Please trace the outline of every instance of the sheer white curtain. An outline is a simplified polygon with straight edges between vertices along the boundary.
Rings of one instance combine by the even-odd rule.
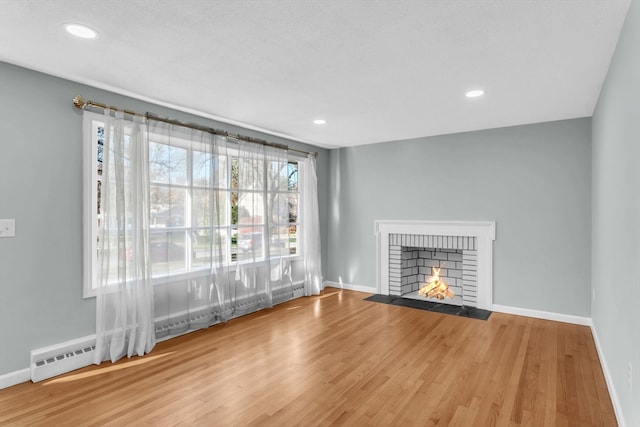
[[[303,163],[303,175],[302,179],[303,185],[303,190],[302,194],[303,200],[303,214],[302,241],[304,261],[304,289],[305,295],[317,295],[324,288],[321,270],[321,248],[317,184],[316,163],[316,156],[309,154]]]
[[[153,298],[150,269],[148,258],[149,201],[148,152],[145,136],[144,126],[138,118],[132,121],[123,119],[121,112],[112,118],[107,109],[104,119],[105,136],[104,141],[102,204],[103,219],[100,225],[96,328],[96,347],[94,363],[99,364],[105,359],[114,362],[124,356],[142,355],[154,348]]]
[[[267,194],[266,205],[265,228],[268,234],[266,258],[268,262],[270,286],[274,303],[293,298],[293,287],[291,257],[290,224],[297,212],[297,180],[292,180],[290,174],[298,172],[289,165],[288,150],[271,147],[265,147],[265,163],[266,167],[265,176],[267,180],[266,185]]]
[[[236,314],[272,306],[274,302],[273,293],[277,290],[277,299],[285,299],[293,295],[293,284],[291,280],[291,268],[289,259],[290,247],[288,232],[289,215],[288,184],[287,178],[288,158],[286,150],[240,141],[238,145],[237,166],[238,170],[237,193],[238,218],[237,223],[237,264],[235,277],[234,308]]]
[[[241,140],[238,144],[237,163],[237,183],[233,183],[237,192],[237,263],[235,278],[235,285],[233,297],[234,301],[242,301],[242,304],[234,304],[236,313],[252,311],[273,305],[267,267],[264,262],[259,262],[268,256],[268,237],[265,223],[267,212],[266,208],[267,192],[265,186],[265,149],[264,145],[246,143]]]
[[[187,331],[207,327],[216,322],[226,320],[232,316],[231,299],[233,284],[230,279],[229,266],[232,257],[228,250],[231,239],[230,190],[227,173],[231,165],[231,159],[227,151],[225,138],[208,133],[149,119],[150,183],[150,204],[151,222],[149,242],[151,268],[154,280],[156,337],[178,335]]]

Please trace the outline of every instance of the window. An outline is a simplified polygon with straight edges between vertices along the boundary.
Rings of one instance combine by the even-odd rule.
[[[299,199],[298,172],[298,163],[294,161],[285,162],[274,160],[259,161],[242,159],[234,155],[231,159],[231,185],[230,192],[232,247],[233,251],[231,255],[233,261],[242,261],[253,256],[262,257],[268,245],[270,255],[296,255],[298,251],[298,203]],[[263,197],[267,198],[267,214],[261,211]],[[270,242],[263,241],[265,234],[270,236]],[[265,233],[267,226],[269,233]]]
[[[105,135],[103,123],[96,120],[88,120],[85,114],[85,121],[83,143],[83,161],[84,165],[83,178],[83,202],[84,206],[83,223],[84,246],[83,257],[83,297],[95,296],[95,292],[97,280],[97,268],[98,228],[102,220],[101,201],[102,197],[104,142]]]
[[[149,139],[149,185],[150,213],[149,253],[152,276],[166,278],[192,272],[209,271],[211,259],[231,266],[249,259],[264,259],[267,253],[271,256],[300,256],[298,243],[300,230],[299,213],[300,189],[297,157],[292,157],[286,161],[258,160],[247,161],[236,144],[227,144],[221,154],[211,152],[203,145],[172,137],[170,145],[162,136],[150,134]],[[85,148],[85,246],[84,264],[85,274],[84,297],[94,296],[97,282],[98,229],[102,220],[101,204],[103,183],[102,167],[105,130],[99,114],[85,113]],[[268,199],[267,212],[262,212],[264,204],[254,202],[263,196]]]

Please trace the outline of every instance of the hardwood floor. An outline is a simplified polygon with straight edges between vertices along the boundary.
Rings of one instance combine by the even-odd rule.
[[[321,296],[303,298],[217,326],[160,343],[149,355],[86,368],[36,384],[24,383],[0,391],[0,425],[116,425],[277,426],[306,425],[533,426],[616,426],[616,421],[589,327],[495,313],[486,321],[462,318],[413,309],[363,301],[368,294],[327,288]]]

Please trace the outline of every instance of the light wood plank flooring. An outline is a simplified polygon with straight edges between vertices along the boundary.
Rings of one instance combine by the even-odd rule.
[[[101,425],[285,426],[340,425],[361,426],[613,426],[617,425],[589,327],[494,313],[487,322],[364,301],[367,294],[328,288],[321,296],[304,298],[158,344],[150,355],[85,368],[38,384],[24,383],[0,391],[0,425]]]

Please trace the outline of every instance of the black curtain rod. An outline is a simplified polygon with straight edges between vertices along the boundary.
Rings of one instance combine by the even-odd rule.
[[[230,133],[225,131],[192,123],[187,123],[174,119],[161,117],[151,113],[141,113],[129,110],[119,108],[90,100],[84,100],[81,95],[77,95],[73,100],[73,104],[77,109],[82,110],[88,107],[100,108],[104,110],[108,109],[114,111],[120,111],[128,115],[143,117],[147,119],[153,120],[197,130],[234,139],[262,145],[272,147],[283,149],[317,157],[318,153],[306,151],[288,147],[287,145],[268,142],[268,141],[243,135]]]

